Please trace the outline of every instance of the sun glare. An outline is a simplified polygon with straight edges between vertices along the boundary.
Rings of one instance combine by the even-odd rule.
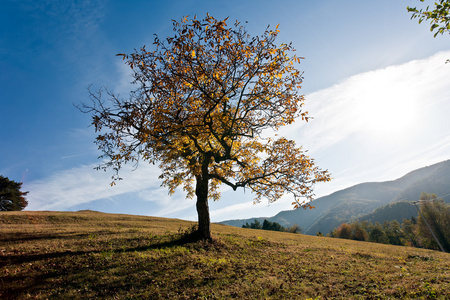
[[[360,125],[362,130],[367,131],[376,135],[391,136],[396,136],[410,132],[411,128],[414,124],[414,120],[417,116],[417,95],[413,92],[413,87],[409,87],[406,83],[396,80],[388,80],[391,78],[378,78],[378,80],[372,80],[365,85],[360,87],[357,103],[358,124]]]

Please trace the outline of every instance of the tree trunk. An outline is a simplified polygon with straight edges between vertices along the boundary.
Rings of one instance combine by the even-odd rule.
[[[197,231],[199,235],[200,239],[207,240],[211,240],[210,219],[208,201],[208,178],[206,174],[206,176],[198,175],[196,178],[196,192],[197,200],[196,205],[198,216],[198,229]]]

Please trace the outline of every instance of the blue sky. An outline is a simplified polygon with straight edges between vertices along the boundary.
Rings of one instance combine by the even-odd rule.
[[[124,96],[132,87],[129,69],[115,53],[128,53],[144,45],[151,46],[154,32],[162,38],[171,34],[173,19],[179,20],[186,15],[202,18],[207,13],[219,19],[227,17],[244,22],[251,35],[261,34],[267,26],[280,24],[279,43],[292,42],[299,56],[305,57],[300,66],[304,73],[303,93],[306,97],[306,108],[314,118],[307,124],[300,121],[279,132],[304,147],[323,169],[329,169],[334,181],[316,186],[316,195],[321,196],[361,182],[393,180],[417,168],[450,159],[450,64],[444,64],[450,56],[450,38],[448,34],[434,38],[427,24],[411,20],[405,6],[422,5],[419,1],[397,0],[357,1],[266,1],[262,0],[218,1],[170,1],[4,0],[0,6],[0,174],[16,181],[24,182],[23,189],[28,191],[29,210],[69,210],[91,209],[107,212],[149,215],[196,220],[195,201],[185,199],[181,190],[170,198],[158,178],[158,167],[143,164],[135,171],[124,169],[122,173],[123,181],[113,188],[109,185],[112,172],[94,171],[99,154],[93,142],[95,135],[88,116],[79,112],[73,105],[88,101],[88,85],[98,88],[104,85]],[[288,196],[270,205],[266,202],[253,206],[251,193],[223,188],[221,201],[210,203],[212,221],[259,216],[271,216],[282,210],[292,209]]]

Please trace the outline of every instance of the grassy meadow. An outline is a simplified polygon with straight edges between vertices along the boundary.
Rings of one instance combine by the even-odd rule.
[[[108,214],[88,211],[74,212],[0,212],[0,299],[225,299],[450,299],[450,254],[427,250],[278,232],[238,228],[216,224],[212,226],[215,241],[211,243],[190,241],[186,238],[194,223],[180,220],[128,215]]]

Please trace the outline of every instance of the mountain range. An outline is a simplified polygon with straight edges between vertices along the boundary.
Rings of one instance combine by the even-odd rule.
[[[433,193],[446,202],[450,202],[450,159],[436,164],[415,170],[395,180],[382,182],[370,182],[358,184],[317,199],[312,202],[314,209],[301,209],[282,211],[270,218],[255,218],[224,221],[220,223],[239,227],[256,219],[262,223],[264,219],[281,224],[286,227],[296,224],[303,228],[303,234],[316,235],[318,231],[326,234],[344,222],[352,222],[358,220],[369,220],[375,222],[390,221],[397,219],[400,223],[403,218],[417,217],[417,210],[410,202],[418,200],[421,192]]]

